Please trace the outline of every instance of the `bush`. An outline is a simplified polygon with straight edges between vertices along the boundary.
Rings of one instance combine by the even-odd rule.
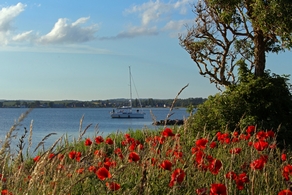
[[[193,116],[189,118],[190,127],[196,131],[200,131],[205,128],[211,131],[221,131],[227,128],[231,130],[241,129],[249,125],[257,125],[259,128],[266,129],[280,130],[279,137],[292,131],[291,127],[292,107],[291,95],[289,88],[288,80],[287,76],[281,76],[267,72],[266,72],[264,76],[256,78],[253,74],[248,71],[244,63],[241,63],[239,70],[239,81],[237,84],[230,86],[223,92],[209,97],[202,105],[198,106],[198,110]]]

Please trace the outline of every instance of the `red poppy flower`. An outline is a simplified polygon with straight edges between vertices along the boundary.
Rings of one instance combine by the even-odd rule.
[[[220,183],[218,184],[212,184],[211,187],[210,191],[210,195],[225,195],[227,194],[227,190],[225,185],[224,184],[220,184]]]
[[[169,128],[165,128],[163,132],[161,133],[164,137],[175,136],[175,135],[171,129]]]
[[[111,158],[106,158],[104,161],[103,166],[109,170],[110,167],[115,167],[116,166],[116,162],[114,160],[113,162]]]
[[[267,131],[267,133],[268,137],[273,138],[275,136],[275,132],[271,130]]]
[[[82,174],[84,172],[84,168],[80,168],[76,170],[77,173]]]
[[[239,138],[235,137],[233,138],[232,138],[231,142],[234,143],[235,143],[239,142]]]
[[[64,165],[60,164],[56,166],[58,167],[55,169],[59,170],[63,170],[64,169]]]
[[[240,134],[239,139],[244,140],[249,140],[251,136],[250,134],[246,135],[244,134]]]
[[[95,138],[95,142],[98,144],[102,143],[103,141],[104,143],[104,140],[102,136],[98,136]]]
[[[111,145],[113,144],[113,140],[111,138],[107,138],[105,142],[106,144]]]
[[[13,194],[6,189],[4,189],[1,191],[1,195],[11,195]]]
[[[228,179],[231,179],[236,180],[237,178],[237,174],[235,172],[231,171],[229,172],[224,176]]]
[[[198,164],[202,164],[203,162],[203,158],[205,154],[201,151],[197,151],[196,154],[196,159],[195,159]]]
[[[159,144],[163,144],[165,141],[165,137],[155,136],[154,139],[156,142],[157,140]]]
[[[235,131],[232,133],[233,137],[238,137],[239,136],[239,132],[237,131]]]
[[[210,143],[210,148],[215,148],[217,145],[217,143],[213,141],[213,142]]]
[[[120,148],[116,148],[114,151],[116,155],[117,155],[121,158],[119,159],[123,159],[123,157],[122,150]]]
[[[124,137],[127,139],[130,139],[131,138],[130,134],[126,133],[125,135],[124,133]]]
[[[122,153],[122,152],[121,148],[117,148],[114,150],[115,154],[119,154]]]
[[[248,126],[246,131],[248,134],[252,134],[255,130],[255,126]]]
[[[236,186],[238,190],[243,190],[244,188],[244,182],[241,180],[236,180]]]
[[[282,154],[281,156],[281,160],[284,161],[288,160],[287,159],[287,155],[286,154]]]
[[[268,138],[268,134],[264,131],[259,131],[258,133],[257,131],[256,138],[256,139],[261,140],[266,140]]]
[[[92,144],[92,140],[91,142],[90,138],[88,138],[86,139],[84,144],[86,145],[84,146],[90,146]]]
[[[171,170],[172,166],[172,163],[168,160],[164,160],[160,165],[160,167],[166,170],[172,171]]]
[[[79,162],[81,158],[81,152],[76,152],[75,158],[77,162]]]
[[[155,158],[151,158],[151,165],[154,166],[158,160]]]
[[[6,182],[8,180],[3,176],[5,175],[0,174],[0,179],[1,181]]]
[[[95,150],[94,155],[97,157],[101,158],[106,157],[106,154],[101,150]]]
[[[111,178],[111,175],[109,171],[104,167],[102,167],[98,169],[95,173],[100,180],[105,180],[107,178]]]
[[[34,162],[38,162],[40,158],[40,156],[35,156],[37,157],[33,158]]]
[[[57,156],[60,161],[62,161],[64,158],[65,157],[64,154],[59,153]]]
[[[106,185],[110,190],[115,191],[120,189],[120,184],[113,182],[109,182],[111,183],[106,182]]]
[[[244,173],[239,174],[237,178],[245,183],[248,183],[249,181],[248,175],[244,172]]]
[[[171,176],[171,180],[169,184],[170,187],[173,187],[175,183],[176,182],[180,184],[184,180],[185,174],[185,172],[181,169],[179,168],[175,170],[174,171]]]
[[[68,155],[70,159],[73,159],[71,160],[76,159],[76,161],[80,161],[81,156],[81,152],[71,151]]]
[[[225,140],[224,138],[224,143],[229,144],[231,143],[231,139],[230,138],[226,138]]]
[[[230,150],[230,153],[233,154],[239,154],[241,152],[241,148],[234,148]]]
[[[215,135],[217,136],[217,140],[221,142],[219,143],[228,143],[226,144],[230,143],[230,141],[229,134],[227,133],[223,133],[223,134],[220,132],[219,132]]]
[[[261,140],[258,141],[253,144],[253,145],[256,150],[261,151],[262,151],[267,148],[269,144],[268,143],[268,142]]]
[[[145,147],[141,144],[138,144],[137,148],[140,150],[143,150],[144,148]]]
[[[255,170],[259,170],[263,169],[265,164],[267,161],[266,162],[265,158],[260,157],[262,158],[257,159],[252,162],[251,161],[250,167]]]
[[[129,147],[129,149],[128,147],[129,151],[134,151],[136,147],[136,143],[134,141]]]
[[[173,150],[173,156],[177,159],[181,159],[183,156],[183,152],[175,150],[174,152]]]
[[[288,189],[286,189],[281,191],[277,194],[280,195],[292,195],[292,191]]]
[[[292,165],[291,165],[287,164],[289,165],[284,166],[282,176],[283,174],[284,179],[287,181],[290,179],[289,176],[290,175],[292,174]]]
[[[195,143],[198,148],[202,149],[202,150],[206,148],[206,145],[208,141],[207,139],[202,138],[198,140],[197,139],[196,143]]]
[[[238,175],[236,179],[236,183],[237,189],[242,190],[244,189],[244,184],[249,182],[249,179],[246,173],[242,173]]]
[[[136,162],[140,160],[140,159],[139,155],[135,152],[131,152],[129,155],[129,159],[128,157],[129,162],[133,162],[132,161]]]
[[[192,155],[193,154],[197,153],[200,149],[197,147],[192,147],[191,150]]]
[[[50,153],[48,157],[50,159],[54,158],[55,156],[55,154],[54,153]]]
[[[89,172],[96,172],[96,170],[97,170],[95,166],[89,166],[89,169],[88,167]]]
[[[210,155],[206,155],[206,160],[210,163],[215,159]]]
[[[222,162],[221,161],[217,159],[213,159],[209,166],[209,170],[212,174],[217,175],[219,172],[222,166]]]

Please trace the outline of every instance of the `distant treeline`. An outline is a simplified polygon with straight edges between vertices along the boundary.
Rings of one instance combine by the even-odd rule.
[[[80,107],[87,108],[100,108],[111,107],[111,108],[115,107],[128,106],[130,101],[127,99],[111,99],[109,100],[103,100],[81,101],[72,100],[56,101],[34,101],[8,100],[4,100],[0,101],[0,108],[76,108]],[[140,107],[140,103],[142,107],[169,107],[173,104],[173,99],[154,99],[151,98],[147,99],[141,99],[140,101],[137,99],[132,100],[132,107]],[[187,107],[191,105],[195,107],[200,104],[204,102],[207,98],[203,98],[199,98],[177,99],[175,102],[174,107]]]

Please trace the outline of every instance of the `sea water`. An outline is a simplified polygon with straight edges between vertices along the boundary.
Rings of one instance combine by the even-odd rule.
[[[17,143],[21,135],[24,135],[24,127],[29,131],[32,125],[33,139],[32,148],[36,146],[45,136],[51,133],[55,133],[44,141],[48,147],[53,144],[57,139],[63,135],[66,135],[71,138],[78,138],[81,129],[82,132],[87,126],[90,126],[83,137],[91,137],[95,135],[98,130],[100,135],[106,136],[110,133],[118,132],[125,132],[129,130],[146,129],[157,129],[161,128],[152,125],[154,119],[157,120],[162,120],[166,119],[167,115],[171,115],[169,119],[185,119],[190,115],[186,112],[186,108],[175,109],[170,112],[170,108],[145,108],[142,110],[146,113],[145,118],[126,118],[122,119],[114,118],[116,119],[110,117],[110,112],[113,108],[35,108],[30,112],[17,128],[13,135],[15,135],[13,144]],[[6,134],[14,123],[17,121],[21,114],[26,112],[28,108],[0,108],[0,141],[4,140]],[[82,118],[82,124],[80,122]]]

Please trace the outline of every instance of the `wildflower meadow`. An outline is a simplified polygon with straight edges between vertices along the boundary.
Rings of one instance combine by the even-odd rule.
[[[31,137],[23,134],[18,143],[19,153],[14,155],[7,150],[11,137],[8,133],[0,151],[1,165],[0,169],[1,195],[36,194],[69,194],[73,195],[90,194],[158,194],[237,195],[245,194],[250,195],[291,195],[292,160],[290,151],[284,148],[279,148],[276,141],[277,133],[271,130],[258,129],[254,126],[249,126],[240,131],[218,132],[213,135],[204,130],[195,134],[190,133],[186,126],[163,127],[159,131],[149,130],[139,130],[122,133],[118,132],[107,136],[102,136],[98,133],[93,137],[86,137],[86,129],[80,133],[80,138],[69,142],[66,136],[59,138],[52,146],[45,150],[40,150],[37,155],[31,156],[20,149],[23,143]]]

